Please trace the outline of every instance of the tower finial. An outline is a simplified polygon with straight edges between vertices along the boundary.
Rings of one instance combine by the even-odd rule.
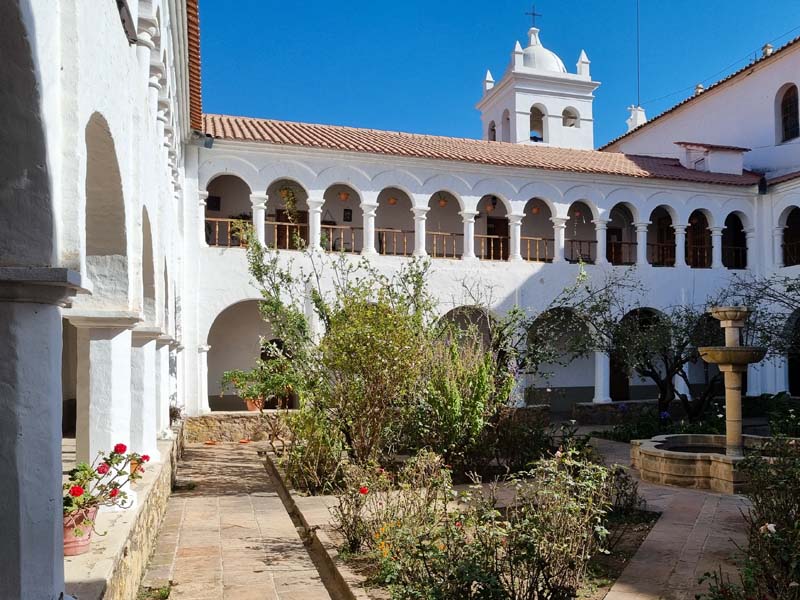
[[[526,12],[525,15],[530,16],[532,21],[532,27],[536,29],[536,19],[537,15],[539,17],[544,16],[541,14],[536,12],[536,7],[534,3],[532,6],[531,12]]]

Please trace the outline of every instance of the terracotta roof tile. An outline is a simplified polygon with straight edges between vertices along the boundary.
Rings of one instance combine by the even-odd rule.
[[[751,150],[750,148],[728,145],[713,144],[701,142],[678,141],[673,143],[680,146],[689,146],[700,147],[712,150],[730,151],[737,152],[747,152]]]
[[[611,146],[634,133],[640,131],[663,117],[702,97],[711,90],[716,88],[733,80],[758,65],[772,60],[786,50],[800,42],[800,36],[791,40],[781,47],[775,50],[769,56],[764,56],[750,63],[706,88],[703,92],[691,96],[679,102],[670,108],[650,119],[638,127],[615,138],[600,147],[601,151]]]
[[[800,171],[795,171],[781,175],[771,178],[767,180],[767,184],[770,185],[778,184],[800,178]]]
[[[189,120],[191,129],[198,131],[202,130],[202,106],[201,83],[200,38],[200,30],[198,0],[186,0],[187,16],[187,33],[189,88]]]
[[[203,118],[204,132],[220,139],[389,155],[459,161],[499,166],[515,167],[686,181],[701,183],[736,185],[755,185],[761,176],[750,172],[738,175],[693,171],[682,167],[677,159],[657,157],[626,155],[618,153],[515,144],[347,127],[312,124],[222,115],[206,114]]]

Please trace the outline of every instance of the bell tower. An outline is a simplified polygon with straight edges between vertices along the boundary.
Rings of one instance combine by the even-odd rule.
[[[569,73],[560,58],[542,45],[539,35],[540,31],[535,25],[528,31],[528,44],[525,49],[516,41],[508,68],[499,82],[495,82],[490,71],[486,72],[483,87],[483,96],[477,106],[481,113],[484,140],[529,144],[539,144],[564,148],[593,149],[593,119],[592,108],[595,89],[601,84],[592,80],[590,73],[590,62],[585,52],[581,51],[574,73]]]

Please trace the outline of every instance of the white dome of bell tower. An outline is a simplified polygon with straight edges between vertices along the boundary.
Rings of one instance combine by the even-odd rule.
[[[481,111],[483,127],[483,139],[526,144],[542,144],[559,147],[586,149],[593,149],[593,117],[592,112],[593,92],[600,84],[591,80],[590,62],[585,52],[581,51],[574,73],[569,73],[560,57],[541,43],[538,28],[532,27],[528,33],[528,46],[524,48],[516,41],[509,66],[501,79],[496,83],[489,70],[485,73],[483,97],[476,107]]]

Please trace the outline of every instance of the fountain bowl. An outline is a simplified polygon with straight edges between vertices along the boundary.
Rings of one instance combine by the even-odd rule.
[[[727,307],[715,307],[710,310],[711,315],[718,320],[723,321],[728,321],[741,322],[745,321],[751,312],[749,308],[742,306],[731,306]]]
[[[764,357],[766,353],[766,348],[750,347],[736,347],[721,346],[717,347],[702,347],[698,349],[701,358],[707,363],[725,365],[735,365],[740,366],[760,362]]]

